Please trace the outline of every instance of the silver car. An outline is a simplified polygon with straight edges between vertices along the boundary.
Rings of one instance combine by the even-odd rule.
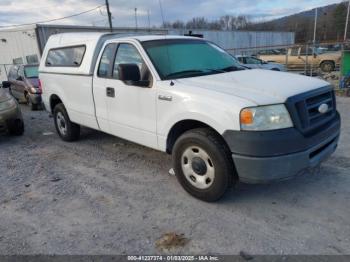
[[[235,56],[238,61],[245,66],[252,69],[263,69],[277,71],[286,71],[286,69],[284,65],[278,63],[268,62],[262,60],[258,58],[251,56],[247,56],[237,55],[239,56]]]
[[[22,135],[24,131],[24,125],[21,111],[18,103],[13,97],[7,90],[10,85],[10,83],[5,80],[2,84],[2,88],[0,88],[0,133],[8,132],[12,135]]]

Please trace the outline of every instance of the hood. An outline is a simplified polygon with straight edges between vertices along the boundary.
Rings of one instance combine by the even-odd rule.
[[[193,87],[210,90],[214,92],[218,92],[226,95],[230,95],[242,98],[250,101],[258,105],[262,105],[280,103],[284,103],[287,99],[289,97],[315,89],[329,85],[328,82],[315,78],[289,73],[279,72],[268,70],[253,69],[255,70],[245,70],[219,74],[179,79],[176,82],[187,87],[187,89]]]
[[[3,102],[10,99],[11,97],[11,96],[6,89],[0,88],[0,102]]]

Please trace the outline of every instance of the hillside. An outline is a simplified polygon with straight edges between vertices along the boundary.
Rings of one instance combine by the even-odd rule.
[[[250,23],[247,27],[247,29],[258,30],[285,31],[292,31],[296,32],[296,42],[305,42],[313,40],[313,34],[315,13],[315,9],[314,9],[287,16],[267,22],[257,23]],[[334,4],[321,7],[318,8],[317,38],[317,41],[323,42],[330,41],[341,41],[344,33],[347,6],[344,2],[339,4]]]

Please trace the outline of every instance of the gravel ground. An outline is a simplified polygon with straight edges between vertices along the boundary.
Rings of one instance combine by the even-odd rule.
[[[335,154],[320,167],[289,181],[268,185],[252,185],[238,184],[219,202],[210,204],[199,201],[186,194],[173,176],[168,176],[168,170],[171,166],[170,156],[93,130],[83,129],[80,142],[67,143],[60,140],[56,134],[52,119],[43,111],[30,112],[26,106],[22,106],[26,127],[25,135],[21,137],[0,136],[0,254],[153,254],[157,253],[198,254],[210,253],[217,254],[237,254],[241,251],[251,254],[350,254],[350,98],[338,98],[339,109],[342,115],[343,129],[339,147]],[[158,250],[155,243],[165,232],[174,232],[184,235],[188,240],[186,244],[169,250]]]

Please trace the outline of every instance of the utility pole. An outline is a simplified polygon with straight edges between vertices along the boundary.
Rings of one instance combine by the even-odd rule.
[[[313,43],[315,47],[316,41],[316,36],[317,26],[318,12],[318,8],[316,8],[315,11],[315,15],[314,28]]]
[[[350,0],[348,2],[347,16],[346,19],[345,27],[344,38],[344,43],[347,39],[347,35],[348,25],[349,20],[350,6]]]
[[[138,25],[137,16],[137,8],[135,8],[135,28],[138,29]]]
[[[316,36],[317,26],[318,12],[318,8],[316,8],[315,11],[315,16],[314,27],[313,42],[312,55],[313,57],[316,53]],[[308,45],[305,47],[307,48],[306,53],[306,66],[308,63]],[[313,63],[311,62],[310,76],[313,76]]]
[[[148,25],[149,31],[151,27],[150,16],[150,12],[148,8],[147,12],[148,18]]]
[[[105,2],[107,10],[108,19],[110,31],[112,32],[113,30],[112,21],[112,17],[109,6],[109,1],[107,0],[105,0]]]

